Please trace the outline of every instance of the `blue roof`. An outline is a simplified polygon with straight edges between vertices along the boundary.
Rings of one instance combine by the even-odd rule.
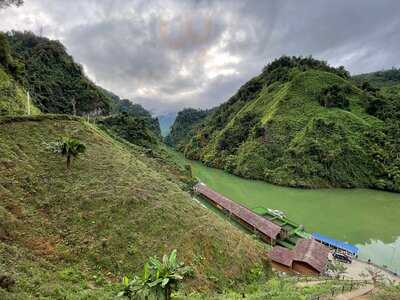
[[[344,250],[349,252],[355,255],[359,252],[359,249],[355,246],[345,242],[333,239],[316,232],[314,232],[313,234],[312,232],[312,237],[317,240],[325,243],[336,248]]]

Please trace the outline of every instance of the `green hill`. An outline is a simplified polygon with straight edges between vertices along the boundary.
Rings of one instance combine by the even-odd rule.
[[[16,115],[27,114],[28,108],[27,94],[22,86],[21,81],[22,65],[15,60],[12,56],[10,47],[6,35],[0,32],[0,115]],[[31,114],[37,114],[41,111],[37,109],[34,104],[30,104]]]
[[[400,191],[400,160],[395,154],[400,149],[398,143],[399,132],[395,129],[398,118],[392,116],[389,120],[385,115],[393,115],[399,102],[397,97],[387,102],[386,96],[376,94],[359,88],[350,80],[350,76],[342,67],[335,69],[322,62],[309,58],[286,57],[284,56],[265,67],[262,73],[241,87],[238,92],[225,103],[218,107],[202,121],[191,125],[194,129],[181,139],[184,143],[183,151],[187,157],[201,161],[210,166],[223,169],[246,178],[255,178],[283,185],[303,187],[369,187],[396,191]]]
[[[22,88],[20,84],[13,79],[0,65],[0,115],[21,115],[27,113],[27,96],[26,91]],[[40,110],[36,108],[34,104],[31,104],[31,115],[39,114]]]
[[[85,76],[81,67],[73,61],[72,57],[67,54],[63,45],[57,41],[52,41],[46,38],[38,37],[31,33],[12,32],[6,34],[0,33],[0,115],[20,115],[27,114],[27,95],[26,90],[30,90],[31,100],[31,115],[40,114],[39,106],[44,113],[62,113],[82,115],[88,115],[97,119],[102,126],[114,134],[138,145],[144,145],[155,144],[161,141],[160,127],[157,118],[153,118],[150,113],[141,106],[126,99],[122,100],[114,94],[94,84]]]
[[[151,117],[135,116],[124,112],[119,114],[105,117],[98,118],[97,124],[102,128],[108,130],[112,134],[128,141],[134,144],[145,147],[150,148],[160,143],[161,143],[161,138],[160,129],[159,125],[158,120]]]
[[[208,115],[209,111],[188,108],[179,112],[176,117],[171,128],[170,132],[165,140],[168,145],[176,147],[177,149],[181,149],[188,142],[190,137],[189,134],[195,125],[204,119]]]
[[[104,114],[110,112],[112,108],[112,100],[106,95],[93,83],[85,76],[82,66],[76,63],[73,59],[66,51],[65,47],[58,41],[50,40],[44,37],[39,37],[30,32],[21,32],[13,31],[6,34],[7,41],[9,45],[11,58],[14,60],[18,67],[18,72],[13,72],[14,79],[18,79],[25,88],[30,91],[33,102],[42,112],[49,113],[62,113],[73,114],[74,109],[77,115],[82,115],[89,114],[93,115]]]
[[[201,206],[182,190],[184,186],[182,171],[164,157],[146,155],[141,149],[125,142],[118,142],[95,127],[75,117],[48,115],[35,117],[0,118],[0,273],[11,275],[17,282],[12,292],[0,289],[0,299],[112,299],[121,276],[139,271],[149,256],[162,254],[176,248],[181,259],[194,267],[195,277],[187,284],[186,289],[207,290],[246,283],[247,274],[259,263],[264,255],[262,247],[238,229]],[[86,144],[87,152],[73,162],[71,171],[66,170],[64,159],[48,150],[47,144],[56,140],[61,136],[73,136]]]
[[[361,86],[364,82],[366,82],[375,88],[389,87],[395,85],[400,84],[400,69],[392,68],[393,69],[374,72],[352,76],[353,81],[357,83],[357,84]]]

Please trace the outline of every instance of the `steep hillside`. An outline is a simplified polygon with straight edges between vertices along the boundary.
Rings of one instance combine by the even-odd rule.
[[[90,81],[85,75],[82,67],[74,62],[73,58],[67,53],[65,47],[58,41],[53,41],[43,37],[39,37],[29,32],[13,32],[7,33],[7,40],[10,45],[12,58],[18,63],[20,70],[18,78],[24,86],[31,93],[32,99],[35,104],[42,112],[51,113],[63,113],[72,114],[75,112],[79,115],[89,114],[96,115],[109,112],[112,108],[112,104],[111,99],[107,96]]]
[[[135,116],[125,112],[119,114],[106,117],[102,117],[98,118],[97,124],[102,128],[108,131],[112,134],[128,141],[134,144],[150,148],[161,142],[160,130],[159,125],[157,120],[151,117]]]
[[[10,47],[6,35],[0,32],[0,115],[15,115],[26,114],[28,109],[27,92],[22,88],[21,81],[22,65],[15,60],[12,56]],[[38,114],[40,111],[36,108],[34,104],[30,104],[31,114]]]
[[[16,82],[0,65],[0,115],[19,115],[27,113],[27,95],[25,90],[21,86],[18,82]],[[32,102],[31,107],[31,114],[35,115],[40,113],[40,110],[36,108]]]
[[[101,122],[106,126],[110,127],[114,132],[124,138],[127,138],[130,134],[126,132],[127,127],[132,127],[132,122],[142,124],[145,128],[149,130],[151,135],[157,140],[161,140],[161,131],[158,119],[152,116],[150,112],[137,103],[134,103],[128,99],[122,99],[115,94],[103,88],[97,87],[112,99],[113,104],[112,107],[112,116],[106,117],[107,118],[100,117]],[[140,127],[136,128],[145,135],[148,135]],[[128,139],[129,141],[137,144],[133,138]]]
[[[122,275],[138,271],[149,256],[162,254],[176,248],[181,259],[194,267],[195,276],[185,288],[204,289],[243,284],[253,267],[260,263],[264,254],[262,247],[238,229],[199,205],[186,193],[182,191],[181,171],[163,159],[147,155],[139,148],[124,142],[118,142],[93,126],[77,118],[65,116],[5,117],[0,119],[0,274],[8,274],[17,281],[11,292],[0,288],[0,299],[113,299],[117,285],[111,283],[119,282]],[[87,152],[73,162],[71,170],[66,170],[65,159],[49,150],[47,145],[62,136],[73,136],[86,144]]]
[[[176,147],[177,149],[181,149],[189,140],[189,134],[196,124],[197,124],[201,121],[208,115],[209,111],[188,108],[183,110],[178,113],[173,124],[169,133],[165,140],[168,145]]]
[[[398,131],[394,130],[392,124],[382,117],[390,106],[386,106],[381,113],[375,106],[383,101],[379,96],[360,89],[349,81],[349,74],[342,68],[335,69],[322,62],[309,58],[282,57],[265,67],[262,73],[241,87],[237,93],[197,125],[185,138],[192,138],[184,145],[184,152],[187,157],[203,161],[207,165],[223,169],[243,177],[260,179],[278,184],[303,187],[327,187],[331,186],[352,187],[369,187],[400,191],[400,159],[392,153],[398,150]]]

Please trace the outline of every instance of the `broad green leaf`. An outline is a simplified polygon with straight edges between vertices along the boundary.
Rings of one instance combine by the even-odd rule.
[[[124,286],[128,286],[129,284],[129,278],[126,276],[123,277],[123,282]]]
[[[175,248],[171,253],[169,259],[169,264],[172,266],[176,264],[177,251]]]
[[[144,266],[143,276],[143,280],[146,281],[147,281],[150,275],[149,269],[149,265],[147,262]]]
[[[162,283],[163,279],[159,278],[161,279],[158,279],[152,282],[148,283],[149,288],[150,287],[153,287],[161,283]]]
[[[161,285],[164,289],[165,287],[168,283],[169,282],[169,278],[164,278],[162,281]]]

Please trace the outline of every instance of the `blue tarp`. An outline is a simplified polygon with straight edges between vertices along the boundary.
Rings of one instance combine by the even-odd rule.
[[[312,237],[317,240],[324,243],[328,244],[330,246],[340,249],[344,250],[353,254],[353,255],[357,255],[359,251],[359,249],[355,246],[345,242],[333,239],[316,232],[314,232],[313,234],[312,232]]]

